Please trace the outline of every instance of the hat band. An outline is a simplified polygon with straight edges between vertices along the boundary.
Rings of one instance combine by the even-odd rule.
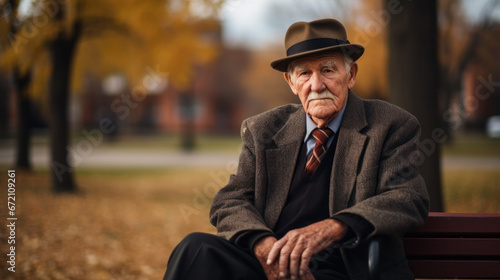
[[[336,39],[326,38],[315,38],[317,39],[312,39],[300,42],[294,45],[287,49],[287,56],[289,56],[308,51],[324,48],[333,46],[346,44],[350,44],[351,43],[347,40],[345,41]]]

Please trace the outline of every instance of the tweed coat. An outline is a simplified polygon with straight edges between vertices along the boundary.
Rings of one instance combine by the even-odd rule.
[[[420,135],[420,126],[415,117],[402,109],[383,101],[361,99],[350,91],[342,123],[340,127],[331,175],[329,187],[329,212],[332,217],[340,213],[348,213],[361,216],[374,226],[373,235],[381,235],[381,279],[413,279],[403,249],[401,238],[408,230],[422,226],[427,215],[429,202],[424,181],[413,162],[418,154],[417,142]],[[245,232],[252,230],[273,231],[287,198],[300,148],[305,136],[305,113],[303,107],[297,103],[279,107],[245,120],[242,124],[241,134],[243,145],[236,174],[230,176],[229,183],[215,195],[210,212],[210,221],[216,227],[219,236],[234,242]],[[340,248],[342,256],[351,280],[367,279],[367,242],[360,241],[352,248]]]

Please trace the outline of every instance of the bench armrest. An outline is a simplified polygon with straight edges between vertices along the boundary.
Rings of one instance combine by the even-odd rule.
[[[377,280],[379,276],[379,270],[380,248],[380,243],[378,237],[374,237],[369,241],[368,260],[369,280]]]

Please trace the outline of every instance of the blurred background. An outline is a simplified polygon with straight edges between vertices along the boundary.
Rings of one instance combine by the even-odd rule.
[[[270,61],[286,56],[282,41],[287,28],[294,22],[333,17],[345,24],[350,42],[363,45],[367,51],[359,61],[359,72],[354,91],[360,97],[383,99],[407,109],[418,118],[422,126],[421,157],[415,160],[425,178],[432,200],[431,211],[500,213],[500,1],[488,0],[437,1],[383,0],[352,1],[328,0],[305,1],[291,0],[108,0],[96,1],[74,0],[0,0],[0,180],[7,185],[8,170],[16,170],[16,273],[7,270],[8,229],[0,231],[1,264],[0,279],[159,279],[163,275],[170,252],[185,235],[193,231],[216,232],[208,222],[208,212],[212,197],[236,171],[240,149],[239,128],[245,118],[283,104],[300,102],[290,91],[281,74],[269,66]],[[0,199],[1,218],[7,221],[7,191],[4,199]]]

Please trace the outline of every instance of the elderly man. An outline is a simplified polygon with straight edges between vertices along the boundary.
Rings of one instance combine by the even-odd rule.
[[[375,234],[381,236],[381,279],[414,279],[406,260],[401,239],[404,233],[423,224],[428,212],[428,198],[424,181],[409,157],[416,154],[420,128],[417,120],[405,110],[381,101],[360,99],[351,90],[355,84],[358,68],[356,61],[364,51],[363,46],[349,43],[344,26],[333,18],[308,22],[297,22],[289,28],[285,37],[286,57],[270,63],[273,68],[282,72],[293,93],[300,99],[301,105],[285,105],[243,121],[241,133],[243,145],[237,172],[214,198],[210,212],[210,222],[217,227],[218,236],[200,233],[189,234],[175,249],[169,260],[165,279],[341,279],[367,280],[367,239]]]

